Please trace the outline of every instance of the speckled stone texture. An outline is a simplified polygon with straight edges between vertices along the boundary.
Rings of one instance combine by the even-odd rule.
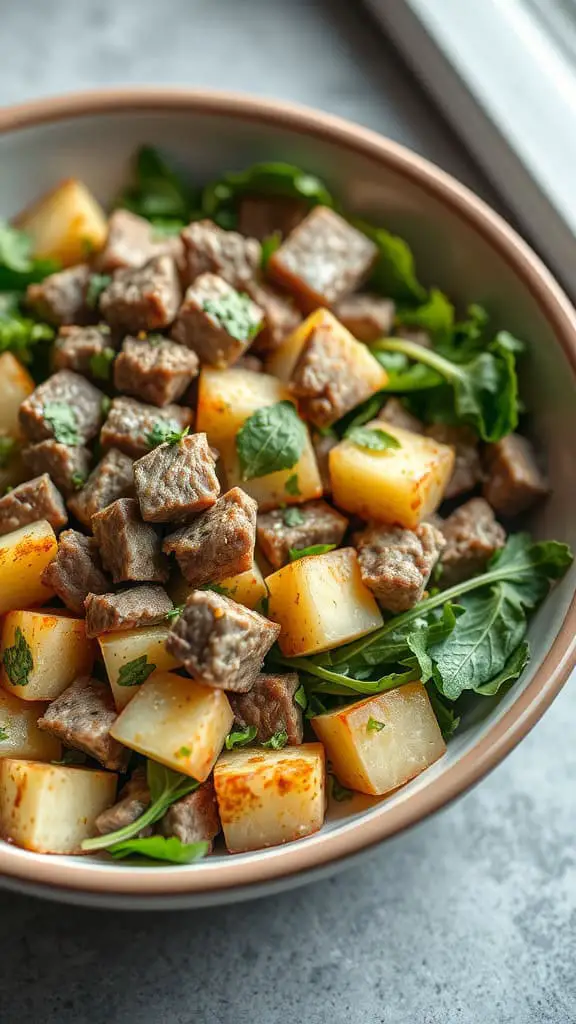
[[[80,910],[0,893],[0,1024],[241,1024],[540,1024],[576,1023],[576,743],[576,694],[568,686],[540,725],[492,777],[450,809],[348,872],[314,886],[249,904],[187,913],[134,914]],[[0,103],[77,88],[131,82],[190,84],[234,88],[306,102],[358,120],[423,152],[490,198],[490,193],[450,133],[360,9],[360,0],[119,0],[5,0],[0,6]]]

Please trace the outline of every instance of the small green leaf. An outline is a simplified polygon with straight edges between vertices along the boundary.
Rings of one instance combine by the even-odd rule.
[[[167,612],[165,617],[169,622],[173,622],[181,616],[185,608],[185,604],[183,604],[175,607]]]
[[[285,400],[270,406],[266,406],[258,410],[246,420],[236,435],[236,446],[243,480],[247,480],[292,468],[300,459],[307,437],[306,428],[291,401]]]
[[[379,428],[370,428],[363,426],[355,426],[348,430],[345,435],[346,439],[363,449],[378,452],[380,452],[391,449],[399,449],[401,446],[396,437]]]
[[[407,304],[421,303],[425,301],[427,293],[416,277],[414,258],[411,249],[403,239],[390,233],[383,228],[375,227],[363,221],[353,220],[353,224],[374,242],[378,251],[378,257],[368,285],[382,295]]]
[[[209,852],[210,844],[204,841],[185,845],[177,836],[165,837],[158,835],[143,837],[130,839],[113,844],[107,849],[114,859],[122,859],[133,856],[138,856],[154,860],[176,864],[188,864],[193,863],[204,857]]]
[[[75,491],[81,490],[86,482],[87,477],[83,474],[79,472],[74,472],[71,477],[71,484]]]
[[[226,738],[225,745],[227,750],[232,750],[236,748],[244,746],[252,742],[256,736],[257,732],[257,728],[254,726],[249,726],[244,730],[232,731]]]
[[[285,525],[290,528],[300,526],[305,522],[305,518],[301,511],[296,507],[290,507],[283,510],[282,517]]]
[[[204,590],[208,590],[226,597],[232,596],[232,591],[228,588],[221,585],[221,584],[214,583],[212,584],[207,584],[203,585],[200,589]]]
[[[15,452],[17,445],[16,439],[6,436],[0,436],[0,468],[4,469],[10,462]]]
[[[156,665],[148,662],[147,655],[145,654],[128,662],[121,666],[117,681],[119,686],[126,687],[139,686],[156,670]]]
[[[179,431],[178,426],[174,421],[169,421],[159,420],[154,425],[147,437],[147,442],[151,450],[161,444],[166,443],[172,446],[177,445],[185,437],[189,434],[189,426]]]
[[[294,703],[298,705],[303,711],[306,711],[308,703],[305,687],[302,683],[295,692],[294,697]]]
[[[282,730],[275,733],[266,741],[262,743],[262,747],[276,750],[281,749],[288,743],[288,736],[287,732]]]
[[[112,279],[111,275],[95,273],[91,275],[86,292],[86,305],[91,309],[96,309],[103,291],[110,285]]]
[[[136,154],[134,183],[124,190],[115,205],[126,208],[152,222],[156,230],[166,233],[166,228],[170,226],[170,233],[185,226],[194,217],[195,198],[187,186],[169,166],[157,150],[148,146],[142,146]]]
[[[299,479],[297,474],[292,474],[286,481],[285,486],[285,490],[287,494],[293,497],[297,497],[301,495],[301,492],[299,486]]]
[[[218,298],[204,300],[202,307],[206,313],[216,319],[220,326],[232,337],[242,342],[250,341],[255,337],[261,326],[262,321],[259,315],[255,318],[253,303],[247,295],[234,291],[232,291]]]
[[[337,548],[337,544],[319,544],[300,549],[289,549],[289,557],[291,562],[298,560],[305,557],[321,555],[329,552]]]
[[[347,801],[353,798],[354,792],[341,784],[334,773],[329,772],[329,776],[331,783],[331,795],[334,800],[338,802],[342,802]]]
[[[101,401],[101,409],[102,415],[105,419],[108,415],[111,407],[112,401],[110,397],[104,394]]]
[[[280,231],[276,231],[263,239],[261,245],[261,269],[265,272],[268,266],[271,256],[275,253],[282,243],[282,235]]]
[[[29,677],[34,668],[34,664],[31,650],[23,633],[19,626],[15,628],[14,641],[14,645],[5,649],[3,657],[3,662],[6,673],[13,686],[24,686],[28,685],[30,681]]]
[[[202,211],[204,216],[208,217],[226,229],[234,229],[237,225],[237,212],[240,201],[243,195],[260,196],[274,196],[301,200],[309,207],[320,205],[334,207],[334,199],[321,179],[300,169],[296,166],[279,161],[257,163],[241,172],[230,172],[206,186],[202,194]]]
[[[370,716],[367,723],[367,732],[378,732],[382,731],[385,727],[385,723],[374,718]]]
[[[74,447],[80,445],[81,441],[80,435],[78,431],[76,413],[71,405],[65,402],[59,401],[53,401],[45,404],[43,408],[44,417],[52,428],[54,437],[58,442],[68,446]]]
[[[99,352],[94,352],[90,358],[89,365],[90,372],[94,378],[101,380],[110,380],[112,365],[116,356],[115,350],[109,347],[105,347]]]
[[[9,739],[9,734],[5,726],[0,726],[0,742],[3,742]]]
[[[185,758],[190,757],[192,752],[190,747],[183,745],[175,752],[175,758]]]

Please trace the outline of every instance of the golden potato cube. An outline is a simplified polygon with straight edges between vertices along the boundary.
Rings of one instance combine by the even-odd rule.
[[[235,853],[270,847],[303,838],[319,830],[323,824],[326,806],[325,761],[324,749],[320,743],[307,743],[302,745],[277,750],[242,748],[222,754],[214,769],[214,781],[226,846],[230,852]]]
[[[256,608],[261,600],[267,595],[266,587],[263,576],[258,564],[254,562],[251,568],[246,571],[224,579],[216,587],[217,591],[245,606],[252,609]],[[168,593],[176,607],[185,604],[190,594],[197,588],[188,583],[178,570],[167,586]]]
[[[0,357],[0,434],[5,434],[17,438],[21,435],[18,416],[19,406],[24,400],[35,389],[35,383],[28,372],[11,352],[4,352]]]
[[[47,521],[42,520],[0,537],[0,614],[22,607],[45,604],[55,593],[41,582],[42,571],[53,561],[57,553],[58,543],[53,529]]]
[[[157,625],[124,631],[113,632],[102,635],[98,639],[116,706],[119,713],[131,701],[141,684],[133,681],[139,674],[143,674],[143,683],[154,671],[168,671],[178,667],[180,662],[166,651],[165,642],[170,630],[170,625]]]
[[[95,821],[99,814],[114,803],[118,777],[114,773],[75,767],[52,765],[29,760],[4,759],[0,763],[0,829],[4,838],[23,848],[40,853],[71,854],[81,853],[81,842],[95,834]]]
[[[61,182],[17,217],[14,222],[17,227],[27,233],[32,239],[34,256],[59,260],[64,267],[83,262],[89,254],[103,248],[107,235],[107,220],[103,209],[85,185],[79,180],[71,178]]]
[[[51,610],[37,611],[11,611],[5,616],[0,641],[0,685],[8,692],[25,701],[54,700],[78,677],[91,672],[96,652],[96,644],[86,637],[85,622]]]
[[[111,735],[121,743],[173,769],[201,781],[208,777],[230,731],[234,716],[224,691],[203,686],[191,680],[166,672],[156,672],[142,685],[113,725]]]
[[[26,702],[0,690],[0,759],[6,757],[48,761],[61,759],[61,745],[58,739],[49,733],[38,728],[37,722],[46,709],[46,704]]]
[[[284,340],[280,346],[271,353],[266,362],[266,370],[285,384],[289,383],[302,350],[312,334],[317,330],[334,330],[339,332],[346,330],[343,326],[329,310],[323,308],[319,308],[311,314]]]
[[[403,785],[423,771],[444,754],[446,747],[426,690],[422,683],[415,682],[313,718],[311,724],[319,740],[323,743],[328,758],[340,783],[348,788],[372,795],[383,795]]]
[[[377,420],[367,425],[394,435],[400,443],[401,448],[376,451],[361,448],[350,440],[343,440],[329,452],[329,465],[334,503],[343,509],[357,514],[362,518],[398,524],[406,528],[414,528],[435,511],[442,500],[445,489],[451,477],[455,458],[454,449],[431,438]]]
[[[287,656],[307,655],[324,651],[356,639],[380,627],[383,623],[382,615],[372,594],[363,583],[355,549],[343,548],[328,553],[300,558],[267,577],[266,582],[269,593],[268,617],[282,626],[278,642],[282,653]]]

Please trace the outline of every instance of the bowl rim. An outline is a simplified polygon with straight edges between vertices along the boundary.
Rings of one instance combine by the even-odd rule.
[[[224,890],[247,891],[307,873],[316,874],[416,825],[477,783],[503,759],[534,726],[560,690],[576,661],[576,598],[574,594],[557,635],[529,685],[500,720],[494,723],[476,746],[424,788],[392,807],[381,803],[367,818],[345,822],[331,833],[320,832],[303,843],[297,842],[248,855],[198,864],[188,871],[181,868],[140,868],[130,871],[75,858],[66,859],[34,854],[0,842],[0,876],[71,892],[130,897],[163,896],[221,895]],[[85,91],[28,102],[0,109],[0,135],[69,119],[134,112],[165,113],[179,111],[225,117],[238,116],[245,120],[297,131],[340,146],[382,164],[403,175],[443,203],[482,236],[514,270],[532,294],[555,333],[576,378],[576,313],[567,296],[535,253],[506,221],[470,190],[440,168],[400,144],[342,118],[290,102],[265,99],[241,93],[199,89],[139,86]]]

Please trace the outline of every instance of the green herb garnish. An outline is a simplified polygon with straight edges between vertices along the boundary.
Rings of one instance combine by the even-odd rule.
[[[112,365],[116,357],[116,353],[114,349],[106,346],[99,352],[93,353],[89,361],[89,367],[91,375],[96,379],[105,380],[109,380],[111,375]]]
[[[353,798],[354,792],[341,784],[333,772],[328,772],[331,784],[331,795],[334,800],[338,802],[342,802],[347,801]]]
[[[152,222],[156,230],[165,234],[180,230],[194,218],[195,200],[189,188],[167,164],[156,149],[143,145],[137,152],[135,164],[135,182],[123,191],[115,205],[128,209]]]
[[[367,722],[367,727],[366,725],[367,732],[378,732],[382,731],[385,727],[385,723],[374,718],[370,716]]]
[[[154,425],[152,429],[147,435],[147,442],[151,450],[161,444],[166,443],[172,446],[179,444],[189,433],[190,428],[187,427],[182,430],[178,430],[178,426],[174,421],[168,422],[159,419]]]
[[[81,438],[78,431],[76,414],[72,406],[65,402],[59,401],[52,401],[46,403],[43,408],[44,418],[52,428],[54,437],[58,442],[71,447],[77,446],[81,444]]]
[[[306,442],[306,428],[291,401],[285,400],[260,409],[246,420],[236,435],[236,446],[243,480],[264,476],[278,471],[292,468],[299,460]]]
[[[190,747],[183,745],[175,752],[175,758],[185,758],[190,757],[192,752]]]
[[[264,748],[277,750],[282,748],[288,743],[288,735],[286,731],[282,730],[276,732],[266,741],[261,744]]]
[[[210,844],[205,841],[189,844],[185,844],[177,837],[165,837],[158,835],[129,839],[114,844],[108,851],[114,859],[124,859],[128,857],[135,856],[176,864],[188,864],[193,863],[201,859],[209,852]]]
[[[231,291],[217,298],[204,300],[202,304],[203,311],[217,320],[220,326],[232,337],[242,342],[250,341],[255,337],[261,327],[261,320],[259,316],[255,317],[253,311],[253,304],[247,295],[235,291]]]
[[[6,673],[13,686],[27,686],[30,681],[29,677],[34,668],[34,664],[31,649],[20,627],[16,626],[14,637],[14,645],[4,649],[3,662]]]
[[[305,557],[321,555],[329,552],[337,548],[337,544],[317,544],[301,549],[289,548],[289,557],[291,562],[298,560]]]
[[[301,496],[301,492],[299,486],[299,479],[297,474],[293,474],[289,477],[288,477],[285,483],[285,490],[288,495],[295,497]]]
[[[99,303],[100,297],[103,291],[110,285],[112,279],[111,275],[94,273],[90,277],[86,292],[86,297],[85,302],[89,309],[96,309]]]
[[[345,435],[346,439],[350,441],[362,449],[377,452],[393,449],[397,449],[401,447],[400,443],[396,437],[379,428],[371,428],[364,426],[355,426],[348,429]]]
[[[74,472],[70,478],[72,487],[76,491],[81,490],[85,483],[87,479],[86,475],[80,472]]]
[[[232,750],[236,748],[244,746],[252,742],[256,736],[257,732],[257,728],[254,726],[249,726],[244,730],[232,731],[226,738],[225,745],[227,750]]]
[[[294,697],[294,703],[298,705],[303,711],[306,711],[308,703],[307,698],[305,687],[301,684],[295,692]]]
[[[183,605],[175,606],[174,608],[167,612],[165,617],[170,623],[177,619],[181,616],[185,608],[185,604],[181,604]]]
[[[0,742],[3,742],[8,740],[9,738],[9,734],[5,726],[0,726]]]
[[[296,166],[281,162],[264,162],[255,164],[244,171],[228,173],[221,178],[205,187],[202,194],[202,213],[224,228],[233,230],[237,225],[237,212],[240,199],[246,195],[273,196],[302,200],[310,207],[315,205],[334,206],[334,200],[324,183],[317,177],[302,170]]]
[[[271,257],[278,249],[282,243],[282,235],[280,231],[276,231],[263,239],[261,245],[261,270],[266,271]]]
[[[301,511],[296,507],[291,507],[283,510],[282,515],[283,521],[286,526],[290,528],[296,527],[301,525],[305,522],[305,518]]]
[[[0,436],[0,468],[5,468],[10,462],[13,457],[18,444],[15,439],[7,436]]]
[[[117,682],[119,686],[126,687],[141,686],[156,669],[156,665],[148,662],[147,655],[143,655],[130,661],[121,666],[119,673]]]
[[[59,269],[59,265],[55,260],[39,259],[32,256],[32,240],[27,234],[13,227],[4,220],[0,220],[0,291],[18,291],[23,292],[29,284],[40,281],[48,275]]]

